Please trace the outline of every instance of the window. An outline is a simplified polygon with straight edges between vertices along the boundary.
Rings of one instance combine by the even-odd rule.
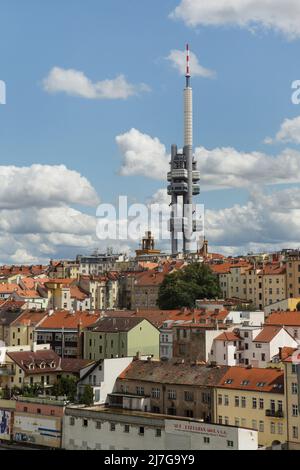
[[[228,395],[225,395],[224,398],[224,406],[229,406],[229,399]]]
[[[222,421],[222,416],[218,416],[218,423],[222,425],[223,419]]]
[[[234,420],[236,428],[237,427],[239,427],[240,422],[239,418],[235,418]]]
[[[283,423],[279,422],[277,425],[277,433],[280,435],[284,434],[283,433]]]
[[[210,404],[210,394],[207,392],[203,392],[202,395],[202,403],[206,404]]]
[[[152,409],[152,413],[158,413],[159,415],[160,411],[160,408],[156,406],[153,406]]]
[[[292,373],[296,374],[297,372],[297,364],[292,364]]]
[[[194,393],[189,391],[185,391],[184,393],[184,397],[185,401],[193,401],[194,399]]]
[[[167,414],[170,415],[176,415],[176,408],[171,407],[167,409]]]
[[[144,427],[139,427],[139,435],[144,436]]]
[[[297,394],[298,392],[298,384],[296,383],[292,383],[292,394]]]
[[[257,421],[256,420],[252,420],[252,428],[256,430],[257,430]]]
[[[259,400],[259,407],[260,409],[264,409],[264,400],[265,399],[261,398]]]
[[[218,397],[218,405],[222,405],[222,395],[219,394]]]
[[[152,388],[152,397],[155,398],[160,398],[160,389],[158,388]]]
[[[110,426],[110,431],[113,432],[116,430],[116,426],[115,423],[111,423]]]
[[[41,409],[39,408],[37,408],[37,414],[41,414]]]
[[[263,421],[259,421],[259,432],[264,432],[264,422]]]
[[[292,407],[292,416],[297,417],[298,415],[298,405],[293,404]]]
[[[138,386],[137,385],[136,390],[137,395],[143,396],[144,394],[144,387]]]
[[[55,410],[51,410],[50,414],[53,416],[55,415]]]
[[[257,400],[254,396],[252,399],[252,408],[255,409],[257,408]]]
[[[210,442],[210,438],[208,437],[204,437],[203,440],[205,444],[209,444]]]
[[[193,410],[188,409],[186,410],[185,411],[185,416],[191,418],[193,418]]]
[[[234,446],[234,442],[229,440],[227,440],[227,447],[229,447],[233,448]]]
[[[26,412],[28,412],[28,407],[24,407],[23,411]]]
[[[241,397],[241,407],[244,408],[246,407],[246,397]]]
[[[101,422],[100,421],[96,421],[96,429],[101,429]]]
[[[168,399],[173,400],[177,399],[176,398],[176,391],[174,390],[168,390]]]
[[[87,419],[83,419],[82,427],[83,426],[84,427],[88,427],[88,420]]]
[[[127,424],[125,424],[124,427],[124,431],[125,433],[129,433],[130,431],[130,426]]]
[[[293,426],[292,428],[292,432],[293,438],[298,439],[298,428],[297,426]]]
[[[161,429],[156,429],[156,434],[155,432],[156,437],[161,437]]]
[[[224,424],[228,426],[229,424],[229,419],[226,415],[224,418]]]
[[[261,356],[261,361],[265,361],[266,359],[265,353],[262,353]]]
[[[276,423],[272,422],[270,424],[270,430],[271,434],[275,434],[276,430],[275,429],[275,424]]]

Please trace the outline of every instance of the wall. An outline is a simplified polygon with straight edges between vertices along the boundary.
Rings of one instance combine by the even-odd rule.
[[[62,423],[61,418],[25,413],[15,412],[14,423],[13,440],[17,442],[28,443],[36,445],[40,445],[48,447],[57,448],[61,447]]]
[[[140,413],[134,416],[130,413],[123,415],[117,413],[93,412],[88,410],[79,412],[69,408],[64,420],[63,447],[70,450],[76,449],[129,450],[203,450],[222,449],[226,450],[247,449],[253,450],[257,448],[257,432],[248,430],[239,430],[216,425],[209,425],[193,421],[165,419],[156,415]],[[70,418],[72,414],[75,425],[71,425]],[[210,442],[204,444],[204,438],[209,437]],[[124,432],[125,423],[129,427],[128,432]],[[83,426],[83,418],[87,420],[87,426]],[[111,431],[111,423],[115,424],[115,430]],[[232,441],[234,447],[228,446],[228,441]],[[144,433],[139,433],[142,426]]]
[[[158,359],[159,357],[159,342],[160,334],[159,330],[146,320],[145,319],[128,332],[127,342],[128,340],[127,356],[135,356],[137,352],[144,355],[152,355]]]

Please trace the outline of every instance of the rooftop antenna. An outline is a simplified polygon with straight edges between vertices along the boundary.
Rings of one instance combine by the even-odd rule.
[[[190,57],[189,44],[186,44],[186,78],[186,87],[188,88],[190,85],[190,76],[191,78],[190,71]]]

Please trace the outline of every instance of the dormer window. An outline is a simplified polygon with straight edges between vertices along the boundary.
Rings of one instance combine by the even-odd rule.
[[[54,361],[53,360],[50,364],[50,368],[55,368],[55,366],[56,366]]]
[[[30,370],[34,369],[34,363],[30,363],[28,366],[28,367]]]
[[[46,367],[46,363],[45,362],[41,362],[40,364],[40,368],[43,369]]]

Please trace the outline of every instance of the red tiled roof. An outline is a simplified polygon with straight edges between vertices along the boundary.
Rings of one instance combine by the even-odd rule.
[[[217,337],[216,336],[215,340],[226,341],[237,341],[241,340],[241,337],[236,333],[232,332],[224,332]]]
[[[218,385],[219,388],[233,389],[254,391],[278,393],[284,393],[284,373],[281,369],[273,368],[251,368],[236,366],[232,366],[220,381]]]
[[[89,295],[82,290],[77,286],[74,286],[70,287],[70,292],[71,298],[75,298],[78,300],[84,300],[90,297],[89,296]]]
[[[79,324],[84,328],[89,326],[95,323],[101,316],[101,312],[90,313],[87,311],[77,311],[73,313],[65,310],[57,310],[59,311],[54,311],[54,313],[47,316],[38,327],[40,329],[59,329],[63,328],[70,329],[77,329]]]
[[[6,352],[7,356],[13,360],[27,375],[36,374],[40,374],[53,372],[62,371],[61,364],[61,359],[53,350],[49,349],[50,350],[41,350],[34,352],[30,351],[16,352]],[[32,369],[29,365],[33,365]],[[50,365],[53,364],[53,367]]]
[[[45,311],[39,311],[25,310],[17,319],[12,322],[11,326],[20,325],[26,325],[35,326],[40,322],[48,315]]]
[[[283,329],[281,326],[264,326],[262,330],[253,340],[253,342],[266,343],[268,343],[274,339],[277,334]]]
[[[300,326],[300,312],[294,312],[286,311],[288,312],[280,311],[278,312],[274,312],[269,315],[265,322],[266,324],[271,325],[293,326]]]
[[[88,360],[84,359],[70,358],[62,358],[61,361],[61,367],[64,372],[74,373],[75,374],[79,374],[80,370],[89,365],[92,365],[95,361]]]

